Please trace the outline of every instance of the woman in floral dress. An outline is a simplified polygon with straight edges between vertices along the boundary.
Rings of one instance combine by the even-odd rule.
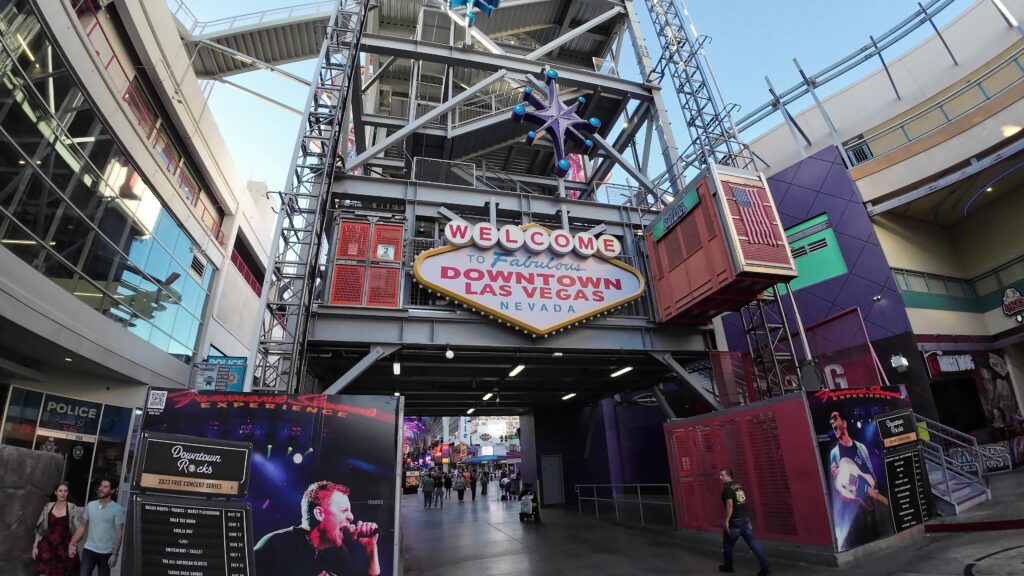
[[[55,501],[47,503],[44,507],[37,523],[35,540],[32,550],[32,557],[36,563],[38,574],[45,576],[76,576],[79,572],[79,558],[69,556],[68,551],[71,538],[78,526],[80,517],[80,509],[68,501],[69,485],[65,482],[60,482],[54,492]]]

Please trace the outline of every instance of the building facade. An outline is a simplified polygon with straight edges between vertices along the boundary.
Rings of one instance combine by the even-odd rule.
[[[77,501],[83,501],[91,482],[102,475],[121,477],[125,442],[147,386],[184,387],[190,380],[191,363],[212,356],[248,356],[259,312],[259,295],[272,225],[270,206],[258,187],[250,190],[240,178],[212,117],[204,113],[206,96],[191,70],[171,16],[164,3],[71,1],[41,2],[23,0],[6,3],[0,14],[4,103],[0,116],[0,165],[6,174],[0,193],[0,383],[4,389],[2,443],[66,454]],[[68,414],[85,415],[73,425],[62,423]]]

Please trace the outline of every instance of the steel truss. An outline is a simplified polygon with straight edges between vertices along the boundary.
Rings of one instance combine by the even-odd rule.
[[[366,13],[370,6],[368,0],[342,0],[327,26],[313,86],[310,91],[303,122],[304,131],[297,140],[294,164],[281,197],[281,203],[271,256],[261,297],[264,314],[258,329],[258,346],[255,352],[253,378],[254,388],[296,392],[313,389],[311,378],[306,372],[306,344],[311,308],[315,295],[324,239],[325,219],[335,164],[344,160],[339,155],[339,146],[342,141],[343,121],[353,77],[358,69],[358,49]]]
[[[764,296],[748,304],[740,310],[741,319],[751,355],[756,387],[759,399],[774,397],[800,389],[800,374],[789,323],[782,304],[777,297],[781,284],[765,292]]]
[[[656,30],[662,53],[649,80],[659,82],[668,75],[677,94],[691,140],[691,149],[681,155],[679,160],[700,169],[709,164],[716,164],[757,171],[749,148],[739,137],[731,117],[734,106],[723,103],[710,66],[706,60],[703,49],[709,37],[696,35],[685,10],[677,0],[644,0]],[[684,160],[688,156],[692,159]]]

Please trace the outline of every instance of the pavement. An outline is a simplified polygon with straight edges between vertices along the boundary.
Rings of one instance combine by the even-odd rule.
[[[458,502],[454,494],[443,509],[425,509],[420,494],[401,497],[402,551],[405,576],[576,576],[716,575],[721,552],[688,543],[678,532],[637,529],[581,518],[576,508],[553,507],[542,509],[542,523],[519,522],[517,502],[499,502],[493,489],[488,497]],[[834,568],[773,560],[773,574],[867,576],[1024,576],[1024,530],[997,531],[930,534],[911,545],[873,557],[852,567]],[[737,544],[737,574],[756,574],[757,564],[741,542]]]

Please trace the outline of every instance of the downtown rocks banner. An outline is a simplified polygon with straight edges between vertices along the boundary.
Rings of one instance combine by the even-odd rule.
[[[927,483],[927,473],[909,400],[905,389],[900,386],[874,387],[824,390],[806,393],[827,489],[837,550],[841,552],[890,536],[928,520],[931,513],[930,488]]]
[[[373,546],[367,541],[375,537],[379,574],[396,574],[398,450],[400,439],[399,398],[387,396],[202,392],[193,390],[150,389],[142,432],[179,435],[252,444],[251,474],[245,499],[252,508],[253,540],[256,544],[255,576],[318,576],[323,573],[374,574]],[[352,534],[347,525],[363,522],[376,524],[376,534]],[[267,556],[290,564],[287,568],[267,566]],[[332,497],[336,485],[344,487],[347,499]],[[309,524],[319,525],[320,531],[312,536]],[[328,492],[309,490],[315,485]]]

